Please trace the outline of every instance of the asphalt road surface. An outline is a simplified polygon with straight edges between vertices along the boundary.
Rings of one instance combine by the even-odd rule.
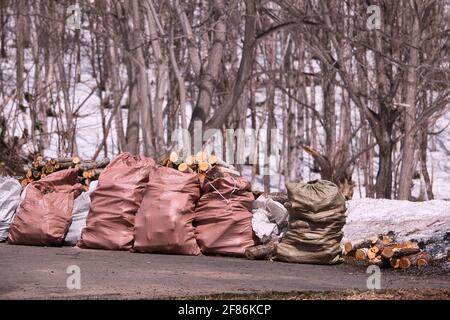
[[[267,261],[254,261],[235,258],[204,256],[200,257],[148,254],[115,251],[89,250],[66,247],[61,248],[17,246],[0,243],[0,299],[73,299],[139,299],[172,298],[225,293],[244,294],[242,293],[308,291],[336,291],[352,289],[367,290],[367,280],[369,275],[364,268],[343,264],[333,266],[292,264]],[[432,275],[412,276],[400,271],[381,271],[381,289],[420,288],[439,288],[450,289],[450,277],[445,275]],[[79,278],[73,279],[74,274],[67,273],[68,269],[72,272],[79,267]],[[67,288],[68,278],[70,288],[80,283],[81,289]]]

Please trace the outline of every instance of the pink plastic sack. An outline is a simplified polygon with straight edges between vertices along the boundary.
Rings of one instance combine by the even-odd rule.
[[[218,178],[210,182],[206,182],[202,189],[203,193],[198,203],[195,211],[196,217],[196,227],[197,241],[203,253],[239,256],[244,256],[246,248],[255,245],[251,219],[252,215],[251,210],[254,197],[251,191],[250,182],[243,178],[239,177],[227,177],[223,178]]]
[[[77,168],[55,172],[36,182],[31,183],[27,188],[26,195],[17,212],[9,231],[8,242],[12,244],[34,245],[45,246],[58,246],[62,245],[72,219],[72,211],[74,200],[83,190],[82,185],[78,183],[77,172]]]
[[[85,228],[82,232],[81,239],[77,245],[86,248],[108,249],[113,250],[128,250],[132,248],[134,237],[134,223],[135,215],[141,203],[143,192],[148,181],[149,171],[155,164],[154,160],[141,156],[134,156],[128,153],[123,153],[114,159],[105,169],[100,175],[98,186],[91,195],[91,206],[87,219]]]
[[[148,182],[141,205],[136,215],[135,228],[135,240],[133,248],[137,251],[143,252],[194,255],[198,255],[201,253],[195,239],[195,231],[192,224],[194,217],[195,205],[200,195],[200,188],[197,175],[189,173],[183,173],[171,168],[158,166],[153,168],[150,173]]]

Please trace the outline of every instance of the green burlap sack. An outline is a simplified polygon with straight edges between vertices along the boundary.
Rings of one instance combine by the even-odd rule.
[[[277,248],[277,260],[289,262],[317,264],[333,264],[341,261],[342,257],[342,251],[340,247],[340,242],[343,236],[342,228],[345,224],[346,216],[345,198],[334,183],[323,180],[317,180],[306,183],[289,183],[286,185],[291,206],[289,210],[289,224],[287,233]]]

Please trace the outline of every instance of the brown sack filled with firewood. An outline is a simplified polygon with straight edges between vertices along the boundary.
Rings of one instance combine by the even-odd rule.
[[[251,209],[254,197],[251,191],[250,183],[245,178],[228,176],[230,177],[218,178],[212,181],[205,180],[202,189],[202,195],[197,204],[196,211],[196,225],[197,241],[203,253],[239,256],[244,256],[246,248],[255,245],[251,221],[252,217]]]
[[[84,248],[91,248],[117,250],[128,250],[132,248],[134,237],[134,223],[135,215],[141,203],[143,192],[148,181],[149,170],[155,165],[154,160],[141,156],[134,156],[128,153],[123,153],[117,157],[104,169],[99,178],[98,186],[91,195],[91,207],[87,218],[85,230],[83,228],[81,239],[77,245]]]
[[[159,166],[152,168],[141,205],[136,215],[135,228],[135,240],[133,248],[137,251],[143,252],[194,255],[198,255],[201,253],[195,238],[195,230],[193,224],[195,205],[200,195],[200,188],[198,179],[196,174],[190,173],[184,173],[171,168]]]
[[[72,219],[72,212],[74,200],[83,190],[82,185],[78,183],[77,172],[76,168],[57,172],[47,176],[39,181],[31,183],[27,189],[25,198],[22,202],[17,212],[9,231],[8,242],[12,244],[36,245],[45,246],[58,246],[62,245]]]
[[[277,247],[277,260],[288,262],[319,264],[333,264],[342,261],[342,251],[340,246],[340,242],[343,236],[342,228],[345,224],[346,216],[345,198],[334,183],[324,180],[318,180],[305,183],[289,183],[286,185],[290,202],[288,231],[282,241]]]

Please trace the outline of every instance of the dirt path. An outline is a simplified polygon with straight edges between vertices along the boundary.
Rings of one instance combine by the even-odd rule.
[[[333,266],[304,265],[265,261],[252,261],[243,259],[219,257],[197,257],[132,253],[128,252],[93,250],[84,250],[73,248],[51,248],[24,246],[14,246],[2,243],[0,247],[0,299],[19,298],[81,298],[132,299],[198,296],[225,293],[240,294],[274,292],[290,292],[367,290],[366,283],[368,275],[363,268],[344,264]],[[450,277],[446,275],[424,275],[418,276],[396,271],[382,271],[381,284],[383,290],[406,288],[428,288],[432,289],[443,288],[445,293],[450,289]],[[65,272],[70,265],[80,266],[81,278],[81,289],[68,290],[66,282],[69,275]]]

